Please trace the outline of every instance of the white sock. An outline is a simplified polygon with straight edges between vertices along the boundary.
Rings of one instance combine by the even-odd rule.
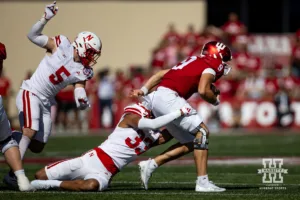
[[[14,173],[16,177],[25,176],[25,174],[24,169],[20,169],[22,170],[18,170],[14,172]]]
[[[154,159],[151,159],[151,160],[149,164],[149,168],[147,169],[149,169],[153,172],[158,166]]]
[[[32,140],[28,137],[24,135],[23,134],[19,144],[19,148],[21,157],[21,160],[23,160],[25,153],[31,141]]]
[[[53,188],[59,188],[62,182],[63,181],[53,180],[47,180],[47,181],[51,186]]]
[[[200,184],[204,184],[208,183],[209,179],[208,180],[208,175],[203,175],[205,176],[199,176],[198,175],[197,180]]]

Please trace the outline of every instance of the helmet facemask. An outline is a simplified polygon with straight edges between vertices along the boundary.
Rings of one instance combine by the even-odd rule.
[[[97,62],[97,60],[101,55],[101,51],[97,51],[91,47],[89,48],[84,52],[84,56],[81,56],[79,55],[81,63],[86,67],[90,67],[94,66]]]
[[[97,62],[97,59],[100,57],[101,53],[102,44],[100,38],[99,38],[94,34],[90,32],[81,32],[76,38],[74,42],[73,43],[74,48],[77,50],[77,53],[80,59],[80,61],[84,67],[90,67],[94,66]]]

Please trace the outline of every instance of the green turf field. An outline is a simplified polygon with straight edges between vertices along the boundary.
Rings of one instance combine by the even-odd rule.
[[[137,166],[134,164],[128,166],[121,172],[115,176],[110,188],[108,191],[100,193],[90,193],[51,191],[42,191],[31,193],[22,193],[10,190],[4,185],[0,183],[0,200],[21,199],[25,199],[36,200],[40,199],[47,200],[70,199],[74,200],[89,199],[152,199],[204,199],[242,199],[246,200],[259,199],[300,199],[300,167],[296,165],[285,165],[282,167],[288,169],[288,174],[284,174],[284,183],[279,185],[282,190],[271,190],[261,189],[266,186],[262,182],[262,175],[257,174],[257,170],[263,165],[254,164],[230,165],[226,164],[220,165],[209,165],[209,175],[210,179],[219,185],[224,187],[228,190],[223,193],[211,193],[201,194],[194,192],[195,182],[196,177],[194,165],[167,165],[160,168],[154,173],[148,191],[142,189],[139,182],[139,172]],[[210,140],[210,148],[209,153],[211,157],[225,157],[229,156],[234,157],[300,157],[300,135],[241,135],[239,136],[212,136]],[[101,143],[107,137],[101,137],[93,136],[91,137],[54,137],[50,139],[49,143],[42,154],[38,155],[41,159],[53,157],[64,157],[77,156],[81,154],[85,151]],[[156,147],[141,156],[145,159],[152,157],[160,152],[174,142],[171,142],[161,147]],[[44,165],[41,164],[26,164],[25,168],[30,179],[33,179],[34,173]],[[2,178],[7,171],[7,167],[0,163],[0,178]],[[28,158],[36,155],[29,153],[25,156]],[[193,158],[190,153],[186,158]]]

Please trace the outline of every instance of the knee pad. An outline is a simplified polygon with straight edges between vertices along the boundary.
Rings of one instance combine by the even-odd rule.
[[[9,149],[12,147],[18,147],[18,143],[10,136],[8,138],[1,142],[0,143],[2,147],[1,151],[3,154]]]
[[[203,150],[208,150],[208,142],[207,133],[205,129],[204,128],[200,128],[200,126],[198,130],[201,134],[201,137],[199,138],[195,138],[193,142],[194,142],[194,149]]]

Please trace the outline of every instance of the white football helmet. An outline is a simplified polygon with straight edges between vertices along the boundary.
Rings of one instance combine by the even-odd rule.
[[[80,33],[79,33],[72,45],[76,49],[79,56],[82,64],[86,67],[90,67],[96,64],[97,59],[101,56],[102,43],[99,37],[95,34],[91,32],[85,31]]]

